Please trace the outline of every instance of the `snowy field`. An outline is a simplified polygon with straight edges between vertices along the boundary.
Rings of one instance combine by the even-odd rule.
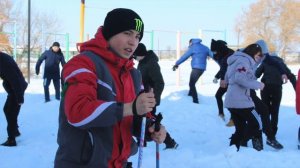
[[[277,137],[278,141],[283,144],[284,149],[278,151],[270,147],[265,144],[266,138],[264,135],[264,151],[258,152],[251,147],[251,143],[248,143],[248,148],[242,147],[238,153],[234,145],[229,147],[229,138],[234,131],[234,127],[226,127],[225,125],[229,118],[229,112],[225,110],[226,120],[225,122],[218,117],[218,108],[214,97],[215,93],[218,88],[218,84],[213,84],[212,81],[219,68],[217,64],[210,60],[206,71],[198,82],[197,87],[200,105],[192,103],[192,98],[187,96],[189,75],[191,70],[190,65],[190,61],[187,61],[180,66],[180,85],[176,86],[176,73],[171,70],[175,61],[161,61],[160,64],[166,85],[162,97],[162,101],[157,111],[162,113],[164,118],[162,122],[175,140],[179,143],[179,147],[175,150],[163,150],[164,144],[160,145],[160,167],[163,168],[300,168],[300,152],[297,148],[297,134],[300,123],[300,116],[297,116],[295,110],[295,93],[290,83],[283,85],[283,95],[280,109],[279,122],[279,127]],[[55,100],[53,85],[50,85],[50,90],[52,101],[48,103],[44,103],[42,80],[39,75],[39,78],[34,77],[26,91],[25,102],[21,109],[19,121],[21,136],[17,138],[17,147],[8,147],[0,146],[0,168],[52,168],[55,154],[57,147],[56,139],[58,124],[58,115],[59,101]],[[148,147],[144,148],[143,168],[155,168],[155,143],[148,143]],[[0,115],[0,143],[4,142],[7,138],[5,117],[2,112]],[[2,87],[0,87],[0,107],[2,110],[6,97],[6,93]],[[137,155],[128,160],[133,162],[133,167],[137,167]],[[290,66],[295,75],[299,68],[299,65]]]

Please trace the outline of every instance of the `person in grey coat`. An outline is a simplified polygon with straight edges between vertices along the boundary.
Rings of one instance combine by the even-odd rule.
[[[233,55],[228,58],[227,62],[228,66],[226,74],[225,79],[228,84],[228,88],[224,103],[225,107],[231,112],[233,120],[235,124],[235,132],[231,138],[230,145],[236,145],[237,149],[243,144],[243,140],[252,138],[253,148],[259,151],[263,149],[262,136],[262,130],[261,120],[258,114],[255,110],[255,106],[253,101],[250,95],[250,89],[258,89],[262,90],[264,88],[264,84],[256,80],[255,73],[257,63],[261,61],[262,55],[261,49],[259,45],[255,44],[251,44],[242,51],[236,51]]]

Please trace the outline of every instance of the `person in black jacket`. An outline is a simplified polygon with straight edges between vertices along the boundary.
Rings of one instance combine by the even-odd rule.
[[[38,60],[36,64],[36,74],[38,75],[40,71],[40,66],[45,59],[44,76],[43,75],[44,80],[43,84],[44,86],[45,102],[50,102],[49,87],[52,79],[53,81],[53,82],[55,90],[55,98],[60,101],[60,69],[59,64],[61,63],[62,67],[65,63],[65,61],[62,51],[61,53],[60,45],[58,42],[54,42],[50,49],[44,52],[40,58]]]
[[[223,96],[227,91],[227,85],[224,79],[227,68],[227,61],[228,57],[232,55],[234,52],[235,51],[227,47],[227,43],[225,41],[221,40],[216,40],[212,39],[211,44],[211,51],[213,52],[214,56],[214,60],[219,64],[220,68],[220,69],[215,76],[213,82],[216,83],[218,82],[218,79],[220,79],[220,86],[217,91],[215,95],[217,102],[219,112],[219,116],[224,120],[225,120],[224,110],[223,106],[223,102],[222,98]],[[234,126],[233,120],[232,120],[230,116],[230,120],[227,125],[228,126]]]
[[[273,132],[273,136],[275,140],[278,128],[278,121],[279,111],[282,95],[282,84],[287,83],[288,79],[289,79],[295,90],[295,75],[291,73],[290,69],[287,66],[281,58],[275,55],[270,55],[268,49],[267,44],[262,40],[256,41],[262,48],[265,55],[264,59],[256,71],[256,77],[258,78],[262,76],[261,80],[265,85],[265,89],[260,92],[262,101],[267,107],[269,111],[266,118],[270,120],[270,127]],[[269,138],[266,143],[269,144],[272,142]],[[283,148],[282,144],[280,147]]]
[[[255,74],[258,79],[262,76],[261,81],[265,84],[265,88],[261,92],[261,100],[257,97],[255,91],[252,91],[251,96],[254,101],[258,102],[257,108],[261,108],[261,110],[256,110],[260,112],[264,129],[263,130],[267,136],[267,144],[273,147],[278,149],[282,149],[283,147],[276,139],[276,134],[278,129],[277,124],[278,126],[278,119],[280,104],[282,96],[282,84],[288,82],[288,68],[285,64],[282,59],[276,56],[270,56],[269,51],[267,45],[264,40],[258,40],[256,43],[261,46],[264,57],[265,57],[261,63],[256,70]]]
[[[17,120],[19,113],[21,105],[24,103],[24,93],[28,85],[23,76],[18,66],[12,57],[4,53],[0,52],[0,76],[3,81],[3,86],[7,93],[7,97],[3,110],[4,111],[7,122],[7,128],[8,138],[6,142],[2,143],[2,145],[7,146],[15,146],[17,145],[15,139],[16,136],[20,136],[20,133],[18,129],[18,120]]]
[[[159,61],[157,55],[151,50],[147,51],[146,47],[143,43],[139,43],[138,47],[137,48],[134,53],[134,55],[135,59],[139,61],[137,68],[141,73],[142,77],[142,81],[144,86],[144,88],[153,88],[154,93],[156,101],[156,105],[151,112],[151,113],[155,118],[156,114],[156,107],[160,105],[161,97],[164,87],[164,82],[163,78],[158,61]],[[164,142],[166,146],[166,150],[167,149],[177,148],[178,144],[176,143],[174,139],[173,140],[168,132],[166,138]]]

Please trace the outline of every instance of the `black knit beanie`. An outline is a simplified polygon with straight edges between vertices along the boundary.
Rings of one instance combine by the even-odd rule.
[[[139,44],[134,53],[135,56],[146,56],[147,52],[145,45],[143,43],[139,43]]]
[[[144,30],[144,24],[141,18],[140,17],[137,13],[130,9],[120,8],[116,8],[108,13],[104,21],[103,30],[102,30],[104,38],[108,40],[113,36],[121,32],[133,29],[134,30],[140,32],[140,42],[142,38]]]
[[[59,42],[55,42],[52,44],[52,48],[54,46],[60,47],[60,46]]]

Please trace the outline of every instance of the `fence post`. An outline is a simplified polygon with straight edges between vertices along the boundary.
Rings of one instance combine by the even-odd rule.
[[[65,34],[66,46],[66,54],[67,62],[70,58],[69,47],[69,33],[67,33]]]

